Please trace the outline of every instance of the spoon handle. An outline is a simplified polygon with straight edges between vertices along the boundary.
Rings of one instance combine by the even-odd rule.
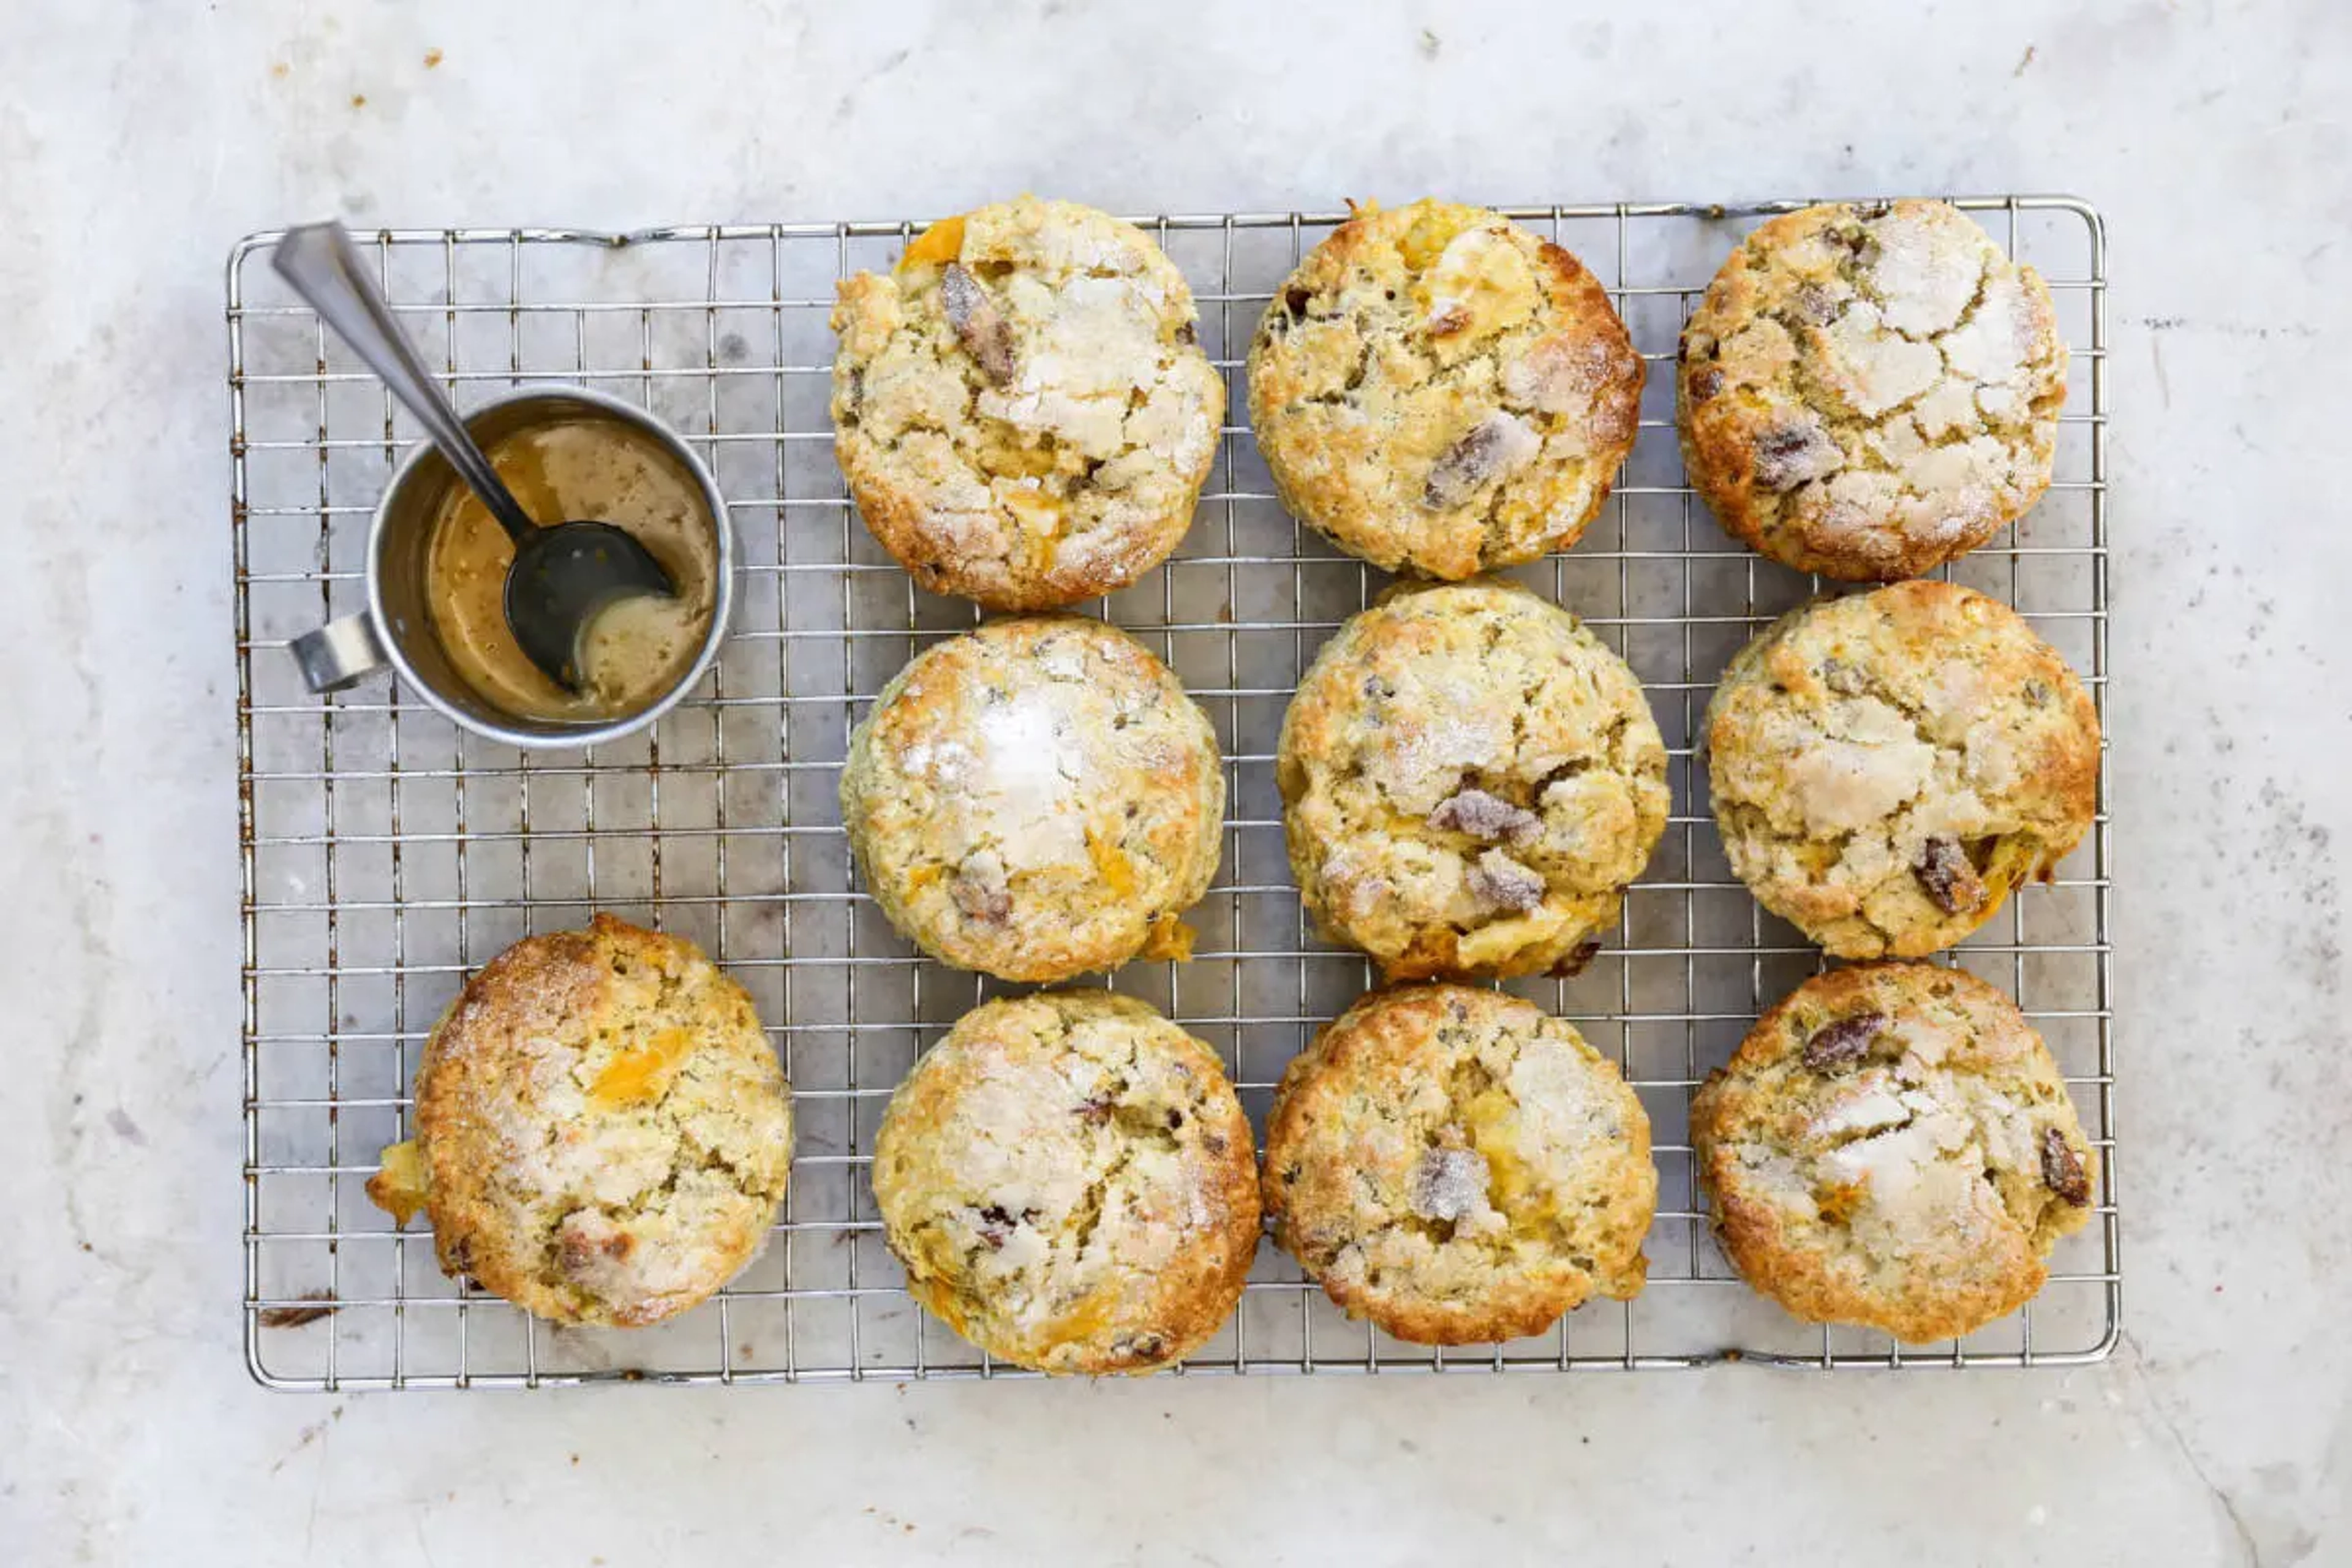
[[[331,222],[289,228],[273,249],[272,267],[422,424],[429,438],[519,547],[537,529],[472,437],[438,382],[425,369],[365,267],[360,253],[342,224]]]

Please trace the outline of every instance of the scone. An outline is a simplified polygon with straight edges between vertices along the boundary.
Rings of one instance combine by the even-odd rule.
[[[1748,1283],[1803,1320],[1874,1326],[1912,1343],[1963,1336],[2016,1310],[2042,1288],[2052,1247],[2089,1220],[2096,1161],[2054,1061],[2021,1013],[2000,992],[1965,973],[1926,963],[1880,963],[1834,971],[1809,981],[1760,1018],[1725,1068],[1714,1072],[1692,1101],[1691,1130],[1698,1172],[1726,1255]]]
[[[1391,212],[1368,204],[1311,251],[1271,299],[1248,356],[1249,395],[1255,437],[1287,508],[1346,550],[1385,569],[1450,580],[1535,559],[1574,543],[1597,514],[1634,439],[1644,366],[1603,289],[1570,253],[1484,209],[1423,199]]]
[[[1344,1310],[1413,1343],[1460,1344],[1533,1335],[1595,1293],[1629,1300],[1643,1289],[1646,1265],[1640,1247],[1654,1214],[1657,1184],[1645,1112],[1617,1070],[1565,1022],[1513,995],[1457,985],[1423,984],[1371,993],[1324,1030],[1285,1072],[1268,1128],[1263,1199],[1277,1241]]]
[[[1799,570],[1845,580],[1886,581],[1921,574],[1976,547],[2023,513],[2048,488],[2068,362],[2049,291],[2032,268],[2013,263],[1976,223],[1941,201],[1813,205],[1763,223],[1733,252],[1692,314],[1681,338],[1677,394],[1684,459],[1691,482],[1727,531],[1769,557]]]
[[[1139,228],[1087,206],[1025,196],[940,222],[915,239],[888,276],[863,272],[841,283],[831,323],[840,337],[831,397],[838,461],[868,529],[924,587],[1002,610],[1055,608],[1127,585],[1166,558],[1181,541],[1217,449],[1224,406],[1223,381],[1197,345],[1194,304],[1182,275]]]
[[[966,1015],[920,1059],[892,1097],[875,1143],[872,1181],[887,1238],[918,1301],[992,1357],[1050,1373],[1149,1373],[1192,1352],[1215,1333],[1238,1304],[1260,1230],[1251,1128],[1214,1054],[1144,1003],[1105,992],[1052,992],[989,1003]]]
[[[1809,605],[1783,616],[1733,658],[1707,709],[1706,739],[1713,808],[1731,868],[1761,903],[1839,958],[1918,957],[1954,944],[1986,922],[2021,882],[2049,875],[2082,837],[2095,816],[2101,737],[2093,701],[2066,662],[2004,604],[1952,584],[1919,580]]]
[[[1640,873],[1668,817],[1664,745],[1632,670],[1567,612],[1507,582],[1485,581],[1399,588],[1344,625],[1311,666],[1285,717],[1276,759],[1292,869],[1307,907],[1325,934],[1370,953],[1392,978],[1505,976],[1581,968],[1619,915],[1623,888]]]
[[[793,1136],[790,1089],[747,994],[691,943],[598,914],[586,931],[533,935],[510,946],[473,977],[428,1038],[415,1087],[415,1140],[387,1147],[367,1194],[403,1225],[419,1206],[431,1221],[440,1266],[550,1321],[641,1327],[702,1302],[744,1266],[761,1245],[786,1189]]]
[[[1210,722],[1163,663],[1122,632],[1088,618],[1059,615],[996,621],[922,652],[889,683],[851,737],[840,790],[845,825],[866,885],[898,930],[941,962],[1013,980],[1043,983],[1118,964],[1149,947],[1153,956],[1184,957],[1191,934],[1177,917],[1206,890],[1219,863],[1224,795],[1221,758]]]

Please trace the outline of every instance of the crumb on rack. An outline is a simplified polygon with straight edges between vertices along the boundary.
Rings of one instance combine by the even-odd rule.
[[[331,1315],[339,1309],[331,1304],[300,1306],[279,1306],[263,1309],[257,1313],[257,1321],[259,1327],[274,1329],[300,1327]],[[322,1288],[303,1292],[297,1300],[305,1302],[326,1303],[332,1301],[331,1293]]]

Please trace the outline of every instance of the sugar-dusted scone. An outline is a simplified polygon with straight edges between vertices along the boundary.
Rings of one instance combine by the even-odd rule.
[[[1572,255],[1488,210],[1424,199],[1391,211],[1368,204],[1311,251],[1271,299],[1248,356],[1249,395],[1255,437],[1287,507],[1344,549],[1386,569],[1454,581],[1572,545],[1600,510],[1634,439],[1644,366],[1602,288]]]
[[[441,1267],[557,1323],[638,1327],[663,1320],[705,1300],[749,1261],[763,1241],[787,1184],[793,1131],[788,1086],[747,995],[691,943],[598,914],[586,931],[533,935],[507,949],[472,978],[427,1040],[415,1088],[415,1140],[388,1147],[367,1193],[403,1224],[421,1206],[431,1223]]]
[[[1620,912],[1622,891],[1644,866],[1669,814],[1664,744],[1633,672],[1566,611],[1507,582],[1483,581],[1399,588],[1349,621],[1320,651],[1286,712],[1276,759],[1293,873],[1307,909],[1328,937],[1369,952],[1393,979],[1515,975],[1581,966]]]
[[[2053,1059],[2017,1007],[1996,989],[1965,973],[1930,964],[1890,963],[1836,970],[1809,981],[1760,1018],[1726,1068],[1712,1074],[1692,1102],[1691,1128],[1698,1173],[1727,1256],[1749,1284],[1807,1321],[1869,1325],[1913,1343],[1965,1335],[2021,1307],[2045,1282],[2047,1257],[2059,1238],[2082,1227],[2092,1214],[2097,1162]]]
[[[1762,904],[1841,958],[1919,957],[1955,943],[1990,920],[2016,886],[2051,874],[2095,819],[2101,737],[2093,700],[2065,661],[2004,604],[1952,584],[1920,580],[1811,605],[1783,616],[1733,658],[1708,707],[1706,738],[1712,805],[1731,868]]]
[[[1124,633],[1085,616],[1052,616],[997,620],[922,652],[891,681],[850,739],[841,787],[845,826],[866,885],[896,928],[940,961],[1020,982],[1053,981],[1119,963],[1150,946],[1155,955],[1181,956],[1191,937],[1177,917],[1204,892],[1219,862],[1225,790],[1213,727],[1165,665]]]
[[[1286,1070],[1268,1127],[1263,1199],[1277,1241],[1342,1309],[1407,1342],[1444,1345],[1533,1335],[1594,1294],[1629,1300],[1643,1289],[1646,1265],[1640,1248],[1654,1211],[1657,1184],[1646,1113],[1614,1066],[1593,1050],[1570,1025],[1515,996],[1457,984],[1421,984],[1372,992],[1328,1026]]]
[[[868,529],[923,586],[1005,610],[1060,607],[1128,584],[1166,558],[1182,539],[1216,451],[1224,407],[1224,382],[1198,346],[1193,300],[1181,274],[1141,229],[1087,206],[1025,196],[940,222],[916,238],[889,274],[859,273],[842,283],[831,323],[840,337],[831,397],[838,460]]]
[[[1145,1003],[1101,991],[1061,991],[988,1003],[966,1015],[916,1065],[892,1097],[875,1143],[872,1181],[888,1246],[905,1267],[909,1292],[963,1337],[1002,1361],[1050,1373],[1097,1374],[1152,1372],[1199,1349],[1236,1308],[1260,1234],[1251,1128],[1214,1054]]]
[[[1884,581],[1922,574],[1980,544],[2029,509],[2049,485],[2068,358],[2048,289],[2032,267],[2014,264],[1974,221],[1941,201],[1819,205],[1765,222],[1733,252],[1692,314],[1682,336],[1677,389],[1684,458],[1692,482],[1727,531],[1782,564],[1843,580]]]

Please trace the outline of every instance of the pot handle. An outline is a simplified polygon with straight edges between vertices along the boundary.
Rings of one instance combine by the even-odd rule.
[[[346,616],[293,639],[290,647],[309,689],[315,694],[341,690],[384,668],[390,662],[369,614],[362,612]]]

